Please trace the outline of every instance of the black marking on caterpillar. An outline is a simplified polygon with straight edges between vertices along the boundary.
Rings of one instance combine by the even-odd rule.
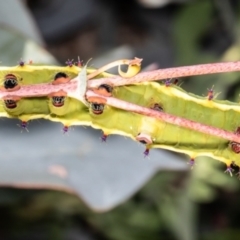
[[[103,84],[99,86],[98,89],[105,89],[108,93],[112,93],[113,89],[113,87],[107,84]]]
[[[101,104],[93,102],[92,104],[91,102],[91,108],[93,113],[97,115],[99,115],[103,113],[104,109],[104,104]]]
[[[12,89],[18,85],[18,81],[16,76],[12,74],[7,74],[4,79],[4,88],[7,89]]]
[[[52,99],[52,104],[56,107],[62,107],[63,106],[65,101],[65,97],[63,96],[53,96]]]
[[[158,111],[163,112],[163,108],[162,107],[159,103],[154,103],[152,107],[149,107],[152,109]]]
[[[173,84],[177,85],[179,81],[179,79],[177,77],[175,80],[174,78]]]
[[[13,109],[17,107],[17,102],[13,100],[9,99],[5,100],[4,99],[4,103],[6,107],[6,108]]]
[[[240,153],[240,143],[234,142],[230,142],[230,146],[233,151],[238,154]],[[236,135],[240,135],[240,128],[239,126],[235,132]]]
[[[62,72],[59,72],[55,75],[54,80],[56,80],[60,78],[67,78],[68,77],[66,73]]]

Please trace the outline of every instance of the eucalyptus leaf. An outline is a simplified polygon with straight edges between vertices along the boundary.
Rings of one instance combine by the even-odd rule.
[[[179,156],[163,151],[151,150],[149,159],[143,156],[144,147],[137,143],[122,137],[109,136],[107,144],[100,141],[101,133],[92,129],[76,127],[66,134],[61,133],[61,128],[58,124],[42,121],[38,121],[30,122],[28,127],[29,132],[23,131],[18,127],[16,121],[3,120],[0,129],[1,136],[4,140],[1,145],[0,149],[2,156],[0,160],[0,186],[10,186],[22,188],[38,188],[62,190],[77,194],[88,206],[97,211],[103,211],[108,210],[125,201],[141,188],[158,170],[181,170],[185,171],[188,167],[185,161],[179,161]]]

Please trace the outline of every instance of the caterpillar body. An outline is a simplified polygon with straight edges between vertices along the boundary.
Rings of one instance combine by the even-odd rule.
[[[53,121],[60,122],[66,127],[73,125],[86,125],[98,129],[102,129],[106,141],[106,136],[112,134],[118,134],[129,137],[146,145],[147,152],[152,148],[161,148],[189,155],[192,160],[199,156],[208,156],[226,163],[228,167],[233,163],[240,167],[240,144],[236,142],[231,141],[207,134],[174,125],[151,117],[128,111],[119,109],[108,105],[100,101],[91,101],[87,104],[73,97],[69,96],[63,85],[61,91],[53,92],[47,96],[43,95],[32,97],[19,97],[17,93],[22,86],[47,84],[56,85],[70,82],[80,74],[83,68],[74,65],[65,67],[51,66],[37,66],[24,64],[23,66],[9,67],[0,67],[1,76],[0,93],[1,100],[0,111],[0,117],[17,118],[24,122],[34,119],[43,118]],[[240,135],[240,107],[238,103],[213,99],[213,96],[200,97],[186,92],[180,87],[175,84],[167,84],[156,82],[144,82],[125,86],[111,86],[107,84],[99,86],[97,90],[105,92],[115,98],[142,106],[156,111],[163,112],[204,124],[229,131]],[[113,75],[103,71],[94,78],[99,78],[103,77],[107,78]],[[91,74],[96,70],[87,68],[87,74]]]

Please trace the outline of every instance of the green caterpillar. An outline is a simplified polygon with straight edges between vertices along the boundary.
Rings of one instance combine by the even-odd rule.
[[[17,93],[21,87],[36,84],[42,84],[61,85],[63,83],[70,82],[79,75],[84,68],[73,65],[64,67],[52,66],[37,66],[22,64],[18,66],[14,67],[0,67],[0,75],[1,79],[0,86],[2,97],[0,108],[0,117],[19,118],[22,122],[22,127],[26,128],[28,121],[33,119],[42,118],[48,119],[52,121],[61,122],[64,126],[65,133],[70,125],[87,125],[103,131],[103,141],[105,141],[108,134],[118,134],[129,137],[142,143],[146,144],[146,148],[145,155],[148,155],[150,148],[161,148],[183,153],[189,155],[193,164],[195,158],[199,156],[208,156],[221,161],[227,165],[227,171],[231,173],[231,164],[233,163],[240,167],[240,144],[236,142],[227,140],[164,122],[154,118],[108,106],[103,102],[89,98],[87,103],[76,98],[69,96],[67,91],[62,87],[61,91],[53,92],[47,96],[23,97],[19,97]],[[186,92],[178,86],[168,81],[164,83],[154,82],[148,82],[114,87],[104,83],[94,90],[119,99],[161,112],[163,112],[204,124],[229,131],[240,135],[240,107],[238,103],[213,99],[213,91],[209,89],[208,96],[204,97],[197,96]],[[93,78],[111,77],[113,75],[103,72]],[[87,68],[87,74],[91,74],[96,70]]]

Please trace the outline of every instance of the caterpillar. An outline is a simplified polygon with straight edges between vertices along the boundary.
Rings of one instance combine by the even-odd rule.
[[[129,137],[145,145],[146,149],[144,155],[148,155],[151,148],[161,148],[190,155],[191,165],[198,156],[207,156],[223,162],[227,165],[227,172],[232,173],[231,163],[240,166],[240,143],[239,139],[240,131],[240,107],[238,103],[214,99],[213,89],[208,90],[207,97],[202,97],[186,92],[176,84],[177,80],[157,82],[144,81],[144,77],[149,73],[142,73],[140,81],[136,81],[140,67],[140,59],[130,61],[124,60],[116,63],[129,65],[129,70],[126,74],[119,69],[119,73],[124,78],[122,84],[118,80],[123,78],[107,73],[105,69],[117,64],[115,63],[99,69],[94,69],[75,65],[71,63],[66,66],[38,66],[22,63],[14,67],[0,67],[0,96],[1,100],[0,109],[0,117],[17,118],[22,121],[22,127],[26,128],[28,120],[42,118],[62,123],[64,132],[72,125],[86,125],[103,131],[102,141],[106,141],[109,134],[118,134]],[[193,123],[211,130],[209,132],[182,126],[176,123],[182,119],[189,124]],[[220,137],[214,134],[215,130],[228,137]],[[149,80],[164,79],[158,75]],[[165,115],[173,121],[162,120]],[[216,72],[226,71],[221,67]],[[233,70],[239,70],[239,66],[234,66]],[[133,106],[131,111],[127,106]],[[139,105],[140,111],[136,110]],[[114,104],[117,100],[118,105]]]

